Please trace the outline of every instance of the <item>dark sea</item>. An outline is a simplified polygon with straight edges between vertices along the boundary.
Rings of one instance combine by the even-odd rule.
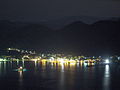
[[[94,66],[88,67],[83,63],[72,63],[68,64],[62,63],[41,62],[37,61],[38,62],[32,61],[19,61],[21,62],[13,61],[9,61],[5,62],[0,62],[0,90],[120,90],[120,65],[116,64],[95,64]],[[21,65],[24,69],[23,71],[19,71],[18,69]]]

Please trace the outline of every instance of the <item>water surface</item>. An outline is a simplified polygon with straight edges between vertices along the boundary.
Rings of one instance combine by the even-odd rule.
[[[104,64],[96,65],[93,67],[86,67],[86,64],[78,63],[65,64],[63,63],[58,63],[42,62],[26,61],[22,62],[22,61],[20,62],[0,62],[0,90],[120,90],[120,65],[112,64],[106,65]],[[25,70],[27,71],[17,71],[16,69],[21,66],[22,66],[27,69]]]

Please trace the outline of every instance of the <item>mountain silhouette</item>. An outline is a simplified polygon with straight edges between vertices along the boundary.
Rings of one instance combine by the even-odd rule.
[[[103,21],[99,21],[92,24],[86,24],[80,21],[73,22],[70,24],[66,25],[62,28],[55,30],[53,30],[53,29],[41,24],[16,22],[6,21],[0,21],[0,42],[1,42],[0,46],[1,48],[12,47],[22,48],[29,49],[29,48],[34,49],[40,52],[55,53],[67,53],[78,54],[95,55],[99,55],[107,53],[112,54],[119,54],[120,50],[119,45],[120,47],[120,42],[119,44],[120,38],[119,34],[120,26],[120,20],[112,21],[114,20],[101,20]]]

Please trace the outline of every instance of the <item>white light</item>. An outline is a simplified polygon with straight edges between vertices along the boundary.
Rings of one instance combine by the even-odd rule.
[[[20,69],[23,69],[22,65],[21,67],[20,65]]]
[[[62,58],[57,59],[61,62],[59,63],[64,63],[64,59]]]
[[[110,63],[109,59],[107,59],[106,58],[105,63]]]
[[[120,60],[120,57],[118,57],[118,60]]]

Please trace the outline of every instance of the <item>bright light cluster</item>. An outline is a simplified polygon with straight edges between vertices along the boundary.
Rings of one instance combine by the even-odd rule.
[[[106,59],[105,62],[106,64],[110,63],[109,59]]]

